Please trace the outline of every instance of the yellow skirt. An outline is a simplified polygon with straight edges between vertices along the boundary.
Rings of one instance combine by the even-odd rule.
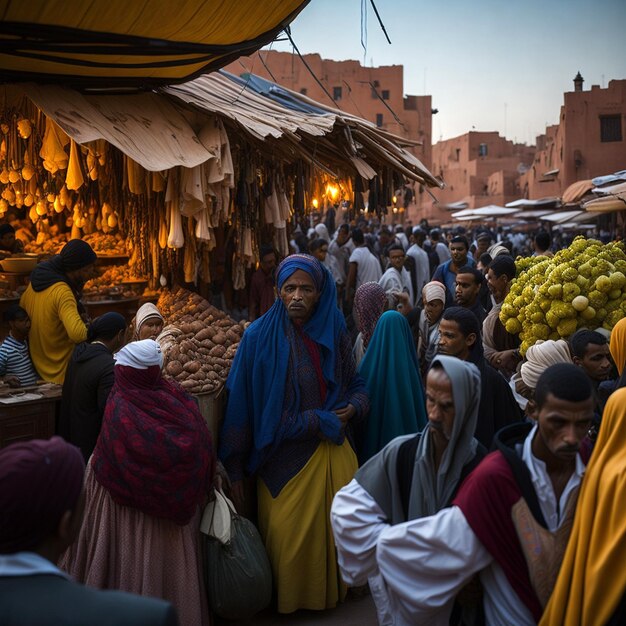
[[[330,521],[330,511],[333,498],[338,490],[352,480],[358,466],[355,454],[347,440],[340,447],[323,440],[303,469],[287,483],[275,500],[262,480],[258,479],[259,526],[272,566],[279,613],[290,613],[299,609],[322,610],[335,607],[345,596],[347,590],[339,575],[335,548]]]

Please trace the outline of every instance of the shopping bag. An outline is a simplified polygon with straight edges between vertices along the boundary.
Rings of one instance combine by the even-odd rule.
[[[205,567],[205,574],[209,607],[217,615],[225,619],[237,620],[249,618],[268,606],[271,600],[272,588],[272,571],[266,551],[256,527],[247,519],[237,514],[233,504],[221,491],[215,491],[216,499],[206,507],[200,529],[204,533]]]

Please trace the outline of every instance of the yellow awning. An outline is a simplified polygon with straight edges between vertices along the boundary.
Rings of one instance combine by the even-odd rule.
[[[47,0],[43,2],[19,0],[0,0],[0,81],[62,82],[66,86],[95,89],[137,89],[186,81],[193,77],[222,67],[241,55],[247,55],[273,40],[297,15],[310,0],[155,0],[148,2],[122,0]]]

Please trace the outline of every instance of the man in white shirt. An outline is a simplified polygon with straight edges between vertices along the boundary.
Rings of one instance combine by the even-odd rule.
[[[571,529],[579,486],[590,451],[586,436],[593,417],[593,393],[591,385],[584,373],[570,363],[550,366],[542,375],[535,390],[537,424],[516,424],[501,431],[496,439],[497,451],[489,455],[464,482],[451,506],[432,516],[381,529],[377,550],[377,563],[384,580],[392,608],[411,624],[447,625],[454,599],[459,590],[478,572],[484,589],[484,607],[487,625],[534,626],[539,620],[552,591]]]
[[[405,252],[400,244],[393,244],[386,249],[386,255],[389,261],[389,266],[378,282],[380,286],[384,289],[387,295],[391,308],[396,308],[397,304],[397,299],[394,294],[403,292],[408,294],[410,307],[414,307],[414,297],[410,273],[404,268]]]
[[[343,579],[349,584],[363,584],[367,580],[376,605],[381,626],[405,624],[402,617],[391,612],[384,583],[379,574],[376,561],[376,546],[381,529],[388,524],[396,524],[433,514],[450,504],[463,480],[478,464],[487,453],[486,449],[477,442],[473,435],[477,419],[480,394],[479,370],[474,366],[453,357],[437,356],[428,374],[426,385],[426,401],[429,424],[421,433],[396,438],[360,468],[353,480],[336,494],[331,511],[331,521]]]
[[[375,255],[371,253],[365,242],[364,234],[360,229],[356,228],[352,230],[352,240],[356,247],[352,253],[349,260],[349,269],[347,281],[347,293],[346,300],[351,304],[353,300],[355,291],[363,284],[367,282],[378,282],[382,275],[382,270],[379,262]]]
[[[421,300],[421,296],[423,288],[430,280],[430,265],[428,255],[422,247],[425,239],[426,233],[420,226],[413,227],[412,244],[407,251],[407,255],[411,256],[415,261],[416,273],[416,304],[418,304],[417,300]]]

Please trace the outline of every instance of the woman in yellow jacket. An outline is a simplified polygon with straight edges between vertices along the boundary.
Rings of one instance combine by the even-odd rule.
[[[28,312],[32,324],[29,340],[32,361],[41,378],[49,382],[63,384],[66,369],[76,344],[86,340],[87,334],[84,311],[79,299],[84,283],[95,275],[96,254],[86,242],[76,239],[67,243],[60,253],[48,261],[38,264],[31,274],[30,285],[21,297],[21,306]]]

